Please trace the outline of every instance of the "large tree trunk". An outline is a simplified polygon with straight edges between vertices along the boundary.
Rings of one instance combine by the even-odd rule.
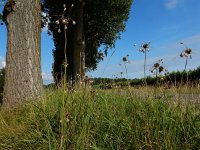
[[[41,42],[40,38],[41,28],[41,5],[40,0],[17,0],[14,6],[14,11],[10,13],[7,17],[7,23],[8,21],[7,28],[8,29],[7,36],[7,45],[6,66],[5,83],[3,99],[5,105],[12,106],[25,101],[32,99],[37,99],[40,95],[41,97],[42,87],[41,64],[40,47]]]
[[[83,14],[85,3],[83,2],[77,2],[79,3],[75,4],[75,14],[76,18],[75,19],[76,23],[77,23],[75,27],[74,40],[74,47],[73,64],[73,74],[76,83],[80,82],[81,80],[84,76],[84,68],[85,62],[84,56],[85,56],[84,52],[85,48],[85,42],[83,36],[84,32],[83,34]]]

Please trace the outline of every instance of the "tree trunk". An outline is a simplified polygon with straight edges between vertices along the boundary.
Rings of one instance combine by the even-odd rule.
[[[6,106],[13,106],[19,103],[23,103],[25,101],[32,99],[36,99],[41,96],[42,88],[41,63],[40,49],[41,39],[41,6],[40,0],[17,0],[14,6],[14,11],[10,13],[7,17],[7,23],[8,21],[7,27],[8,31],[7,32],[7,43],[6,66],[5,83],[3,99]]]
[[[75,79],[75,82],[78,83],[83,78],[84,74],[84,68],[85,62],[84,56],[85,56],[84,52],[85,46],[85,42],[83,36],[83,18],[84,4],[85,6],[84,2],[79,2],[74,6],[76,7],[75,10],[76,11],[75,14],[76,18],[75,19],[76,23],[74,37],[74,46],[73,63],[73,75]]]

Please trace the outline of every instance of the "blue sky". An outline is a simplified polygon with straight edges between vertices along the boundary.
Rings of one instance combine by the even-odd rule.
[[[129,54],[129,59],[130,63],[127,64],[128,76],[130,78],[138,78],[143,77],[144,54],[138,51],[141,43],[151,41],[150,50],[147,55],[147,69],[146,71],[147,75],[152,75],[149,71],[152,65],[160,59],[163,59],[164,65],[170,71],[184,70],[185,59],[178,56],[185,47],[178,43],[182,42],[193,50],[192,59],[188,61],[187,69],[193,69],[200,66],[200,60],[199,62],[200,54],[200,10],[199,8],[200,4],[199,0],[135,0],[131,8],[130,16],[126,26],[126,31],[121,34],[121,39],[116,41],[116,47],[110,50],[107,57],[105,58],[103,62],[99,63],[97,70],[86,74],[92,77],[120,77],[120,72],[125,72],[124,66],[119,64],[121,61],[123,56]],[[51,36],[47,35],[46,29],[43,29],[42,36],[42,69],[44,82],[48,83],[52,81],[51,70],[53,60],[52,53],[52,49],[54,48]],[[5,66],[6,42],[6,31],[5,26],[0,26],[0,67]],[[113,51],[115,51],[114,55],[111,58],[110,56]],[[138,44],[135,47],[134,44]]]

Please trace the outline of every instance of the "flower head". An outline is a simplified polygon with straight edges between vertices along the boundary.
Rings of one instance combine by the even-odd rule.
[[[150,72],[155,74],[159,73],[160,76],[163,72],[167,72],[168,71],[164,68],[163,64],[163,60],[161,59],[157,61],[150,70]]]
[[[68,19],[64,18],[63,17],[62,22],[64,25],[68,25]]]
[[[188,58],[189,56],[191,60],[192,57],[191,54],[192,56],[192,49],[190,48],[186,48],[185,50],[181,52],[180,57],[182,58],[183,57]]]
[[[190,60],[192,58],[191,54],[192,56],[192,49],[187,47],[183,42],[181,42],[179,43],[185,47],[185,50],[182,51],[180,55],[181,59],[183,57],[188,58],[190,55]]]
[[[150,42],[146,42],[148,43],[143,43],[140,47],[139,51],[145,53],[143,52],[148,52],[150,47]]]
[[[125,62],[127,61],[127,57],[123,57],[122,59],[124,63]]]

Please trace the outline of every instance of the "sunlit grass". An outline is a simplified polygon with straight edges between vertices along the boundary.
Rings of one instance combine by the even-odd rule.
[[[27,104],[28,105],[10,110],[2,108],[0,112],[0,149],[53,149],[128,149],[198,149],[200,146],[200,106],[195,103],[191,103],[183,104],[179,101],[175,101],[173,96],[170,96],[176,89],[166,91],[165,95],[160,94],[165,91],[161,88],[152,88],[144,87],[140,89],[132,89],[98,90],[94,90],[87,88],[80,89],[73,93],[69,91],[63,92],[63,89],[53,90],[49,90],[44,98],[39,101]],[[139,90],[144,94],[138,95]]]

